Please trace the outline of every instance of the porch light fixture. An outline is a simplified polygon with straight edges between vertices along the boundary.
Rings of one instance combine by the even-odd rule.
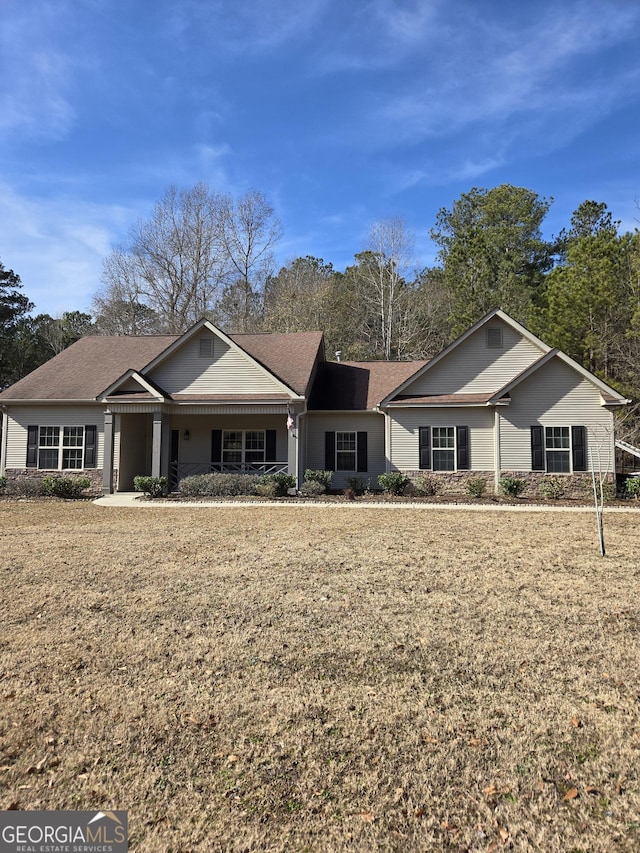
[[[188,429],[185,429],[183,435],[183,440],[188,441],[190,438],[190,434]]]

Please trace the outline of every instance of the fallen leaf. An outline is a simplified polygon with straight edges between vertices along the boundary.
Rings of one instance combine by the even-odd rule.
[[[578,797],[578,790],[575,788],[570,788],[565,794],[563,798],[564,801],[566,801],[574,799]]]
[[[490,785],[482,789],[483,793],[489,796],[496,794],[498,791],[497,787],[493,784]]]
[[[356,814],[365,822],[369,823],[373,823],[375,819],[375,814],[371,811],[363,811]]]
[[[578,717],[574,716],[570,720],[571,725],[576,728],[581,728],[583,725],[581,721]]]
[[[227,763],[234,763],[238,761],[239,760],[238,756],[234,754],[230,754],[227,758]]]
[[[504,828],[500,828],[499,831],[499,835],[502,842],[504,844],[506,843],[509,837],[509,831]]]
[[[430,744],[434,744],[438,743],[438,742],[437,738],[430,736],[423,736],[422,740],[423,740],[424,743]]]

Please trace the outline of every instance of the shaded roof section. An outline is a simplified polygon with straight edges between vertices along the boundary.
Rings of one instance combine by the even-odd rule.
[[[139,371],[176,340],[177,336],[123,336],[117,337],[90,336],[82,338],[0,394],[0,400],[92,400],[130,369]]]
[[[428,395],[399,395],[387,404],[393,406],[433,405],[437,406],[450,405],[481,405],[488,404],[495,396],[494,392],[486,393],[463,393]],[[504,395],[501,400],[507,403],[511,400],[508,395]]]
[[[0,394],[1,401],[34,400],[94,400],[130,370],[140,372],[182,336],[88,336],[81,339]],[[228,336],[253,358],[298,394],[305,395],[312,377],[317,358],[323,358],[322,332],[299,332],[290,334],[234,335]],[[114,396],[135,399],[134,395],[116,392]]]
[[[426,361],[394,362],[381,361],[377,362],[327,362],[320,365],[308,406],[309,410],[332,410],[345,411],[372,410],[397,387],[425,365]]]

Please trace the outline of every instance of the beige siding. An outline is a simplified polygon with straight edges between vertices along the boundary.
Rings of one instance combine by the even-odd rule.
[[[248,355],[231,347],[214,335],[213,356],[204,357],[200,355],[199,338],[206,336],[203,334],[190,339],[170,357],[150,373],[150,379],[170,394],[271,393],[283,393],[281,384],[253,361]]]
[[[492,326],[501,326],[503,333],[503,347],[499,349],[489,348],[486,344],[486,327],[482,327],[402,392],[418,395],[433,394],[470,393],[484,393],[498,390],[519,374],[545,353],[510,326],[497,319],[488,325]]]
[[[304,468],[325,469],[325,431],[367,431],[368,472],[336,472],[333,481],[334,488],[343,488],[348,485],[347,481],[349,477],[358,477],[370,482],[372,488],[378,488],[377,478],[379,474],[384,473],[386,469],[384,431],[384,418],[381,414],[369,413],[359,415],[338,413],[330,415],[311,413],[307,415],[306,447]]]
[[[391,411],[390,434],[390,457],[393,470],[419,470],[419,428],[429,426],[469,426],[469,450],[471,470],[485,471],[494,469],[494,443],[493,439],[494,415],[493,409],[485,408],[451,408],[447,409],[432,408],[395,409]]]
[[[556,358],[551,361],[514,389],[511,394],[511,406],[501,409],[500,441],[501,445],[501,466],[502,470],[525,471],[531,470],[530,426],[538,424],[545,426],[585,426],[587,430],[587,460],[589,464],[589,452],[593,453],[595,467],[607,471],[614,471],[614,453],[613,414],[601,406],[600,393],[594,385]]]
[[[231,430],[276,430],[276,453],[278,462],[287,462],[287,434],[285,417],[281,415],[259,416],[250,417],[246,416],[196,417],[188,416],[174,416],[171,420],[171,428],[180,430],[179,453],[179,464],[200,463],[209,463],[211,459],[212,429]],[[189,430],[189,441],[184,440],[184,429]]]
[[[97,462],[96,467],[102,467],[104,442],[104,417],[102,408],[87,406],[44,407],[28,406],[12,407],[8,411],[7,455],[6,468],[24,468],[26,464],[27,442],[27,429],[28,425],[49,426],[74,426],[97,425]]]

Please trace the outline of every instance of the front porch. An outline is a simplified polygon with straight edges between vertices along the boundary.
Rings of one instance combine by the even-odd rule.
[[[121,411],[111,414],[114,469],[117,473],[117,491],[132,491],[135,476],[166,476],[170,491],[175,490],[183,479],[190,476],[215,472],[251,474],[274,474],[283,472],[293,475],[298,482],[301,468],[299,430],[301,418],[296,418],[293,430],[287,427],[287,406],[265,406],[261,412],[255,405],[252,411],[201,411],[190,411],[178,406],[174,410],[136,411]],[[112,493],[114,489],[113,478],[109,478],[107,465],[109,434],[108,414],[105,418],[105,472],[104,493]]]

